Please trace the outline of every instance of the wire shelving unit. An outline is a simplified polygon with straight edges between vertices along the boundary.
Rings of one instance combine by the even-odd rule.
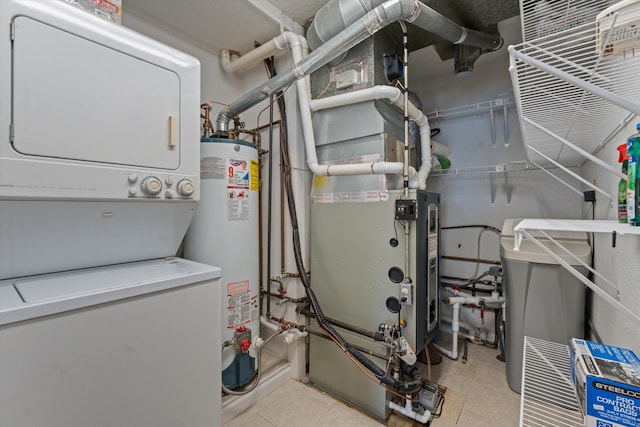
[[[543,426],[584,427],[582,410],[571,378],[570,355],[568,346],[526,336],[524,340],[523,367],[523,379],[521,389],[521,397],[520,426],[539,427]]]
[[[530,12],[538,17],[525,19],[525,34],[534,34],[532,28],[545,35],[532,40],[525,37],[525,43],[510,47],[510,68],[527,156],[530,162],[543,168],[553,165],[562,169],[584,184],[613,201],[615,196],[578,176],[566,168],[580,166],[586,161],[591,161],[619,178],[627,177],[612,166],[593,155],[640,113],[640,85],[637,80],[640,72],[640,34],[630,34],[630,40],[621,40],[632,26],[640,23],[637,11],[627,12],[623,9],[604,19],[593,19],[599,7],[610,2],[586,2],[586,11],[577,19],[566,18],[563,23],[557,22],[559,31],[555,32],[548,28],[541,32],[542,20],[540,11],[533,7]]]

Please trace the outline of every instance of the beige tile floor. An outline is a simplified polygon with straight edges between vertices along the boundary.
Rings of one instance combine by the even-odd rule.
[[[507,386],[504,363],[497,360],[498,351],[487,347],[469,344],[467,363],[446,359],[439,365],[433,366],[431,370],[432,380],[447,388],[442,416],[433,420],[431,427],[513,427],[518,425],[519,415],[519,394],[512,392]],[[290,427],[379,426],[383,424],[312,386],[294,380],[290,380],[281,387],[260,401],[249,410],[227,423],[224,427]],[[386,425],[393,427],[419,426],[420,425],[400,415],[391,415]],[[426,367],[423,367],[426,378]]]

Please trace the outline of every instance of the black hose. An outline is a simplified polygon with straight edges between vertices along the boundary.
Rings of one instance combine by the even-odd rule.
[[[291,222],[295,263],[300,278],[313,310],[316,314],[316,320],[319,326],[348,354],[378,379],[380,383],[399,393],[408,394],[418,392],[422,386],[422,380],[398,381],[391,377],[380,367],[344,340],[325,318],[324,314],[311,287],[310,281],[303,264],[296,207],[291,182],[291,172],[288,139],[288,130],[286,112],[286,108],[282,91],[278,91],[277,96],[277,102],[281,117],[282,129],[282,153],[284,158],[283,167],[285,189]],[[272,78],[276,73],[273,58],[266,58],[265,63]]]
[[[441,230],[457,229],[472,228],[481,228],[486,229],[490,231],[492,231],[498,234],[501,234],[501,230],[495,227],[487,225],[462,225],[458,226],[441,227]]]
[[[500,324],[502,320],[503,310],[501,306],[495,314],[495,332],[497,339],[500,352],[500,360],[505,361],[505,357],[504,338],[500,329]]]

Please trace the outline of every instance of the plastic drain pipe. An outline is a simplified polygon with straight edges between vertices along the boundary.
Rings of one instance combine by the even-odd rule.
[[[374,100],[387,99],[393,104],[404,110],[404,101],[402,91],[396,87],[380,85],[369,88],[316,100],[310,100],[310,105],[311,111],[315,111]],[[431,131],[426,115],[412,103],[409,100],[408,111],[409,117],[415,121],[420,127],[421,150],[421,166],[411,186],[413,188],[426,189],[426,180],[431,169],[431,142],[430,135]],[[393,166],[400,169],[398,174],[402,173],[402,168],[403,164],[400,162],[386,162],[390,165],[401,165],[399,166]],[[310,160],[317,162],[315,155],[315,141],[313,144],[313,150],[314,158]],[[308,119],[310,123],[311,118],[310,113]]]
[[[425,411],[422,415],[416,412],[412,409],[412,403],[410,399],[405,399],[405,404],[404,406],[397,404],[392,401],[389,402],[389,408],[395,410],[408,417],[424,425],[429,420],[431,416],[431,412],[425,409]]]
[[[453,315],[451,324],[453,337],[452,338],[452,349],[448,350],[443,347],[439,345],[434,343],[435,348],[440,352],[450,358],[454,360],[458,360],[458,334],[460,325],[459,323],[460,303],[458,302],[453,304]]]
[[[437,344],[435,344],[436,349],[448,357],[456,361],[458,357],[458,337],[461,324],[460,320],[460,304],[473,304],[478,306],[482,306],[489,303],[503,304],[505,301],[504,297],[500,297],[496,292],[490,297],[457,296],[446,298],[442,301],[446,304],[453,304],[453,315],[451,320],[451,324],[453,336],[452,349],[448,350]]]

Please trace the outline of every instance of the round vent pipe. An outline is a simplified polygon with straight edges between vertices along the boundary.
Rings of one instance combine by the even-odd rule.
[[[317,12],[307,32],[307,39],[311,48],[315,49],[373,9],[383,4],[385,0],[331,0]],[[416,17],[409,21],[414,25],[438,36],[455,44],[463,44],[493,51],[503,46],[503,39],[498,35],[488,34],[462,27],[421,2],[416,0],[416,8],[420,10]]]

